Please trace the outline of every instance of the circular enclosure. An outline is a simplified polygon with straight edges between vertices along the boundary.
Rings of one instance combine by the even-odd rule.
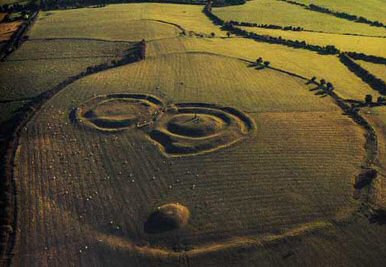
[[[226,126],[226,122],[220,118],[211,115],[201,114],[193,113],[195,114],[185,114],[177,115],[170,120],[167,124],[167,128],[169,132],[183,136],[198,137],[210,136],[222,130]]]
[[[236,109],[229,107],[223,107],[215,104],[203,103],[180,103],[175,104],[176,108],[173,112],[167,112],[157,120],[155,125],[149,135],[151,139],[157,142],[162,152],[170,156],[179,156],[200,154],[210,152],[232,145],[248,135],[255,127],[253,121],[244,113]]]
[[[141,127],[151,122],[157,115],[162,104],[160,100],[152,96],[137,94],[115,94],[117,95],[98,96],[86,102],[80,107],[76,109],[76,118],[79,122],[96,129],[104,131],[109,131],[111,132],[118,131],[133,127]]]

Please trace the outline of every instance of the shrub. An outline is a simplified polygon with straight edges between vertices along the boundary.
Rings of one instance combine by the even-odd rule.
[[[371,104],[373,102],[373,98],[372,95],[367,94],[365,97],[365,100],[366,104]]]

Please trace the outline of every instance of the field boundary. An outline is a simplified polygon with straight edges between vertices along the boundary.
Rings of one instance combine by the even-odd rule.
[[[307,32],[314,33],[329,34],[333,35],[354,36],[360,37],[379,38],[386,38],[386,36],[370,35],[361,34],[349,33],[344,33],[332,32],[320,31],[316,30],[304,29],[303,27],[297,26],[284,26],[272,24],[260,24],[252,22],[238,21],[234,20],[230,20],[229,23],[235,26],[247,27],[254,28],[259,28],[277,30],[289,31],[298,32]]]
[[[214,24],[218,26],[223,30],[227,31],[243,38],[250,39],[259,42],[263,42],[273,44],[282,45],[297,49],[304,49],[316,52],[321,55],[336,55],[347,68],[347,64],[342,61],[342,55],[352,55],[363,60],[379,64],[386,64],[386,59],[381,57],[371,55],[367,55],[362,53],[350,52],[342,52],[337,48],[333,45],[328,45],[323,47],[318,45],[314,45],[308,44],[304,41],[295,41],[287,39],[279,38],[268,35],[262,35],[251,32],[248,32],[242,29],[235,27],[232,23],[226,22],[217,16],[212,12],[212,7],[210,3],[209,3],[204,7],[203,12],[212,22]],[[382,87],[383,80],[377,78],[369,72],[368,75],[362,75],[358,77],[366,76],[366,79],[363,78],[361,79],[367,83],[369,83],[365,80],[369,77],[375,77],[369,80],[376,81],[377,86],[370,85],[369,82],[370,87],[376,91],[379,91],[382,95],[385,90],[383,85]]]
[[[26,40],[25,35],[25,34],[33,24],[35,21],[40,11],[36,11],[38,12],[33,13],[27,22],[23,22],[22,24],[14,34],[12,34],[11,38],[7,43],[2,49],[0,52],[0,61],[3,61],[12,53],[19,47],[20,47],[22,43]]]
[[[314,221],[312,222],[305,223],[278,234],[268,234],[261,237],[238,237],[222,241],[223,242],[211,243],[202,245],[191,250],[179,252],[177,251],[154,247],[140,247],[128,240],[118,237],[95,233],[95,235],[104,240],[113,247],[117,249],[128,250],[144,255],[154,257],[171,257],[175,258],[186,257],[193,257],[205,254],[211,254],[219,251],[240,248],[256,248],[270,246],[274,246],[284,240],[288,241],[289,240],[298,238],[305,235],[321,231],[334,225],[333,223],[321,221]]]
[[[90,66],[84,71],[63,81],[51,89],[42,93],[27,103],[13,116],[9,130],[12,134],[4,139],[4,151],[0,151],[4,155],[1,160],[0,165],[1,166],[0,173],[0,184],[4,199],[0,208],[5,211],[4,216],[0,217],[0,262],[4,262],[4,265],[10,265],[12,258],[12,251],[15,243],[17,222],[17,195],[16,186],[13,173],[14,161],[19,143],[20,132],[28,122],[48,100],[72,83],[80,79],[93,74],[110,69],[137,62],[144,59],[143,42],[139,42],[134,52],[124,57],[120,60],[115,62],[115,64],[108,65],[107,63],[96,66]]]
[[[352,22],[366,24],[373,27],[379,27],[386,28],[386,25],[378,21],[372,21],[361,16],[360,16],[349,14],[345,12],[335,11],[328,8],[313,4],[309,4],[309,5],[290,0],[276,0],[279,1],[284,2],[290,4],[298,6],[303,7],[307,10],[309,10],[315,12],[326,14],[332,16]]]
[[[7,149],[4,164],[4,176],[11,184],[8,190],[13,193],[12,199],[9,200],[9,207],[13,208],[13,221],[12,226],[16,230],[17,216],[16,190],[13,172],[13,166],[19,143],[20,132],[32,117],[39,112],[40,108],[49,100],[58,93],[71,84],[80,79],[93,74],[110,69],[136,62],[144,58],[143,50],[142,53],[140,44],[132,57],[125,58],[112,65],[104,64],[87,68],[87,70],[76,75],[68,78],[51,89],[41,94],[24,106],[14,121],[15,127],[12,135],[7,141]],[[249,246],[262,246],[279,241],[283,238],[292,238],[316,230],[323,229],[332,225],[330,222],[315,222],[303,225],[299,228],[291,229],[280,235],[270,235],[261,239],[255,238],[239,238],[226,242],[221,242],[203,246],[188,252],[179,253],[171,251],[154,248],[138,247],[126,240],[126,246],[121,247],[133,249],[137,252],[152,255],[164,255],[171,256],[192,255],[192,256],[216,251],[225,249]],[[344,112],[348,116],[366,132],[366,142],[365,146],[366,154],[363,168],[367,169],[372,168],[378,154],[378,142],[376,133],[370,123],[355,110],[343,99],[331,91],[327,91],[318,83],[313,81],[314,84],[324,91],[326,95],[330,95]],[[3,262],[11,263],[11,254],[15,241],[15,232],[13,231],[7,234],[7,244],[2,252],[0,256],[6,255],[10,257]],[[266,67],[307,81],[310,80],[298,74],[271,67]],[[177,54],[201,53],[225,57],[229,56],[208,52],[193,51]],[[234,57],[229,57],[236,59],[251,63],[253,62],[243,59]],[[368,199],[368,192],[363,200],[366,205]],[[2,224],[4,230],[6,225]],[[162,54],[166,56],[170,54]]]
[[[195,256],[228,249],[265,246],[279,242],[283,239],[290,239],[315,231],[320,231],[327,227],[333,226],[337,221],[330,222],[328,221],[317,221],[305,224],[278,235],[268,235],[261,238],[257,238],[253,236],[245,236],[232,239],[203,245],[189,251],[183,252],[177,252],[172,250],[146,246],[144,247],[140,247],[136,245],[129,240],[122,240],[116,237],[105,235],[99,237],[119,249],[127,249],[143,255],[152,256],[170,257]],[[377,156],[377,145],[375,133],[370,125],[356,112],[351,110],[344,100],[332,92],[328,92],[342,110],[358,124],[370,133],[366,135],[366,157],[364,167],[370,167]],[[277,70],[289,75],[297,77],[309,82],[307,78],[301,76],[293,73],[278,69],[273,68],[272,69]],[[349,218],[344,218],[344,221],[350,221],[351,216],[354,216],[355,214],[350,214]],[[320,86],[320,83],[312,82],[316,85]],[[360,207],[358,212],[361,212]]]
[[[358,77],[360,78],[366,83],[373,89],[383,95],[386,95],[386,86],[385,82],[381,79],[378,78],[374,75],[370,73],[364,68],[352,60],[347,54],[343,53],[342,52],[339,56],[340,61],[352,72]]]

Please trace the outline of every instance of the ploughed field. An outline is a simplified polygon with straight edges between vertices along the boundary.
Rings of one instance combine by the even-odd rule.
[[[379,220],[371,224],[367,218],[370,199],[382,209],[385,203],[384,149],[380,148],[375,167],[379,173],[375,183],[363,188],[355,188],[356,179],[367,165],[370,152],[368,131],[339,107],[338,100],[362,101],[366,94],[381,95],[350,71],[335,56],[259,42],[235,36],[228,37],[202,13],[202,6],[138,3],[95,8],[42,12],[29,32],[30,38],[0,66],[13,79],[2,83],[0,94],[7,101],[0,104],[8,113],[0,118],[5,121],[14,112],[8,105],[25,103],[72,77],[76,77],[40,107],[21,130],[13,168],[16,189],[17,213],[12,266],[65,266],[74,265],[97,266],[186,266],[300,265],[382,265],[385,255],[386,228]],[[116,61],[132,53],[136,43],[144,38],[146,43],[146,59],[77,76],[91,66]],[[378,148],[385,144],[385,123],[383,106],[360,111],[374,128],[378,138]],[[267,1],[252,1],[243,6],[220,8],[217,15],[251,17],[243,11],[252,5],[267,9]],[[336,97],[326,94],[316,83],[308,81],[314,75],[334,82]],[[378,36],[381,29],[345,22],[342,29],[363,34],[368,27]],[[270,61],[272,68],[256,66],[255,59],[260,56]],[[378,46],[385,40],[379,37],[370,51],[382,51]],[[326,42],[311,32],[309,37],[316,42]],[[358,47],[341,37],[342,46]],[[286,8],[287,2],[271,1]]]

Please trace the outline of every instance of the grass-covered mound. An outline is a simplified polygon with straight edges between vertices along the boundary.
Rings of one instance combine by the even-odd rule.
[[[184,136],[197,137],[202,137],[212,135],[219,131],[225,127],[225,122],[219,118],[212,116],[204,114],[181,114],[183,115],[178,115],[173,118],[167,123],[167,127],[168,131],[175,134]]]
[[[88,101],[76,110],[76,118],[79,122],[96,129],[104,131],[111,131],[109,132],[119,131],[133,127],[141,127],[149,123],[156,116],[162,102],[154,97],[145,95],[125,94],[120,94],[118,95],[98,96]]]
[[[166,204],[159,207],[150,215],[148,219],[145,223],[145,231],[149,233],[156,233],[174,230],[185,226],[188,222],[190,216],[190,212],[188,208],[178,203],[169,203],[171,204]]]
[[[149,134],[151,139],[157,142],[162,152],[170,156],[192,155],[210,152],[229,146],[237,142],[247,135],[250,131],[254,129],[254,123],[247,115],[233,108],[204,103],[181,103],[175,105],[177,109],[173,111],[166,112],[155,124]]]
[[[132,128],[145,129],[143,134],[148,134],[151,140],[156,142],[160,151],[169,156],[193,155],[210,152],[226,147],[237,142],[247,135],[255,127],[253,121],[244,113],[231,107],[223,107],[215,104],[205,103],[178,103],[165,106],[162,101],[156,97],[145,94],[127,94],[123,93],[104,96],[97,96],[84,103],[70,114],[72,120],[98,130],[108,132],[116,132]]]

